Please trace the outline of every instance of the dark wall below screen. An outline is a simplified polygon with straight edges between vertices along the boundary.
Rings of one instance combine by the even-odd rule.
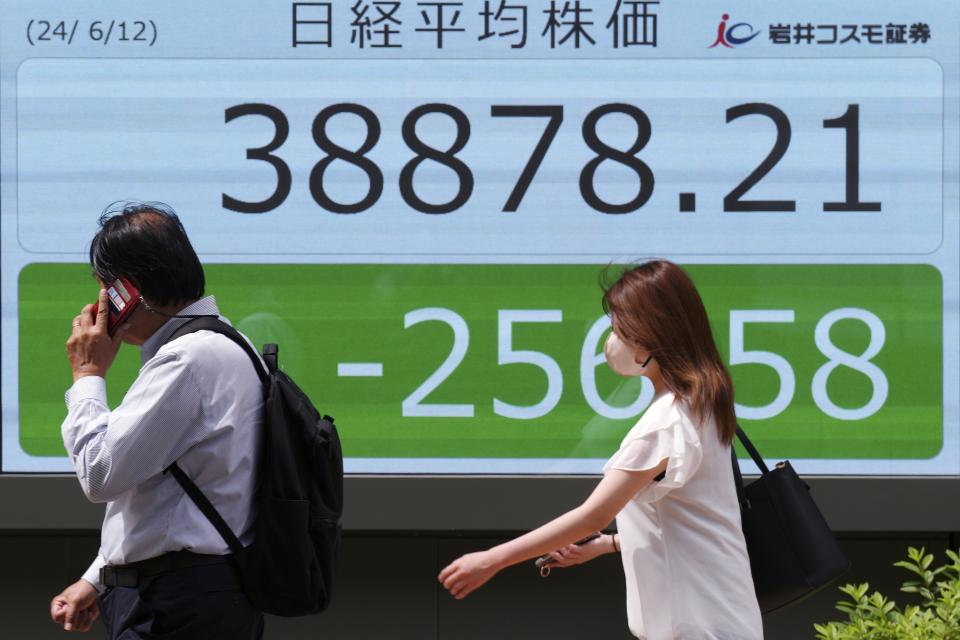
[[[434,534],[349,534],[344,539],[341,570],[334,603],[328,613],[308,618],[289,619],[269,618],[267,624],[266,640],[330,639],[369,640],[470,640],[547,638],[555,640],[631,639],[626,627],[623,575],[619,560],[610,554],[582,567],[556,571],[547,579],[541,579],[531,564],[514,567],[497,576],[490,584],[460,603],[445,593],[435,579],[439,569],[459,554],[498,543],[503,537],[462,537]],[[42,640],[72,637],[50,623],[49,600],[82,573],[99,546],[96,531],[58,534],[0,533],[0,638],[7,640]],[[905,557],[907,545],[924,546],[941,560],[951,538],[947,534],[901,533],[845,533],[838,536],[854,563],[846,582],[867,582],[901,603],[907,596],[899,592],[899,584],[907,575],[904,570],[892,567],[892,563]],[[840,594],[832,586],[793,607],[764,618],[767,640],[813,639],[812,623],[841,618],[833,606]],[[100,624],[83,637],[94,639],[105,636]]]

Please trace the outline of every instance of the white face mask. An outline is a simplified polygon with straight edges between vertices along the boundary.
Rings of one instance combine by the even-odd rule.
[[[625,377],[634,377],[641,376],[645,370],[646,366],[649,362],[649,358],[642,364],[636,362],[636,352],[619,338],[615,332],[611,332],[606,341],[604,347],[604,354],[609,367],[618,374]]]

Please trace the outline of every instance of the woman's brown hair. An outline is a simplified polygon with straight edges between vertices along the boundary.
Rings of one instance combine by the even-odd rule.
[[[677,396],[687,401],[698,419],[715,418],[721,440],[729,445],[736,432],[733,384],[716,346],[703,302],[688,274],[676,264],[666,260],[653,260],[625,270],[619,278],[604,291],[603,302],[604,310],[611,315],[614,330],[621,339],[635,348],[646,350],[656,359],[667,387]]]

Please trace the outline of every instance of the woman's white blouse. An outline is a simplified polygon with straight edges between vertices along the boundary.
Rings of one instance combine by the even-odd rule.
[[[604,465],[604,473],[611,469],[634,471],[653,469],[664,459],[668,460],[665,477],[637,493],[617,516],[626,581],[628,623],[632,633],[643,640],[755,640],[763,638],[761,617],[753,586],[732,471],[730,446],[722,443],[713,418],[698,424],[688,406],[668,392],[656,397],[644,415],[625,437],[618,452]]]

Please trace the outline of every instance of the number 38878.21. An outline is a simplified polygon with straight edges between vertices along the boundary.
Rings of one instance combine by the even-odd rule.
[[[648,144],[652,131],[650,119],[642,109],[627,103],[607,103],[592,109],[581,124],[582,141],[595,155],[580,169],[578,185],[582,198],[589,207],[604,214],[627,214],[639,209],[653,196],[655,181],[653,169],[636,155]],[[403,141],[414,155],[400,169],[398,183],[400,197],[414,210],[428,214],[446,214],[465,206],[473,193],[475,182],[472,170],[458,155],[471,139],[471,121],[461,109],[446,103],[431,103],[418,106],[405,115],[401,130]],[[356,214],[371,208],[379,201],[384,189],[384,171],[368,156],[381,138],[381,121],[369,107],[353,103],[336,103],[319,111],[312,124],[312,139],[326,155],[313,166],[309,176],[309,188],[314,201],[325,210],[338,214]],[[282,109],[266,103],[245,103],[226,108],[224,116],[226,123],[245,116],[262,116],[273,122],[274,138],[265,146],[247,149],[246,158],[270,163],[276,173],[276,185],[272,194],[262,201],[245,201],[222,193],[223,208],[242,213],[266,213],[280,206],[290,194],[293,176],[289,165],[276,153],[289,136],[290,124]],[[776,166],[788,149],[792,134],[789,118],[780,108],[767,103],[745,103],[726,109],[726,123],[754,114],[768,118],[776,127],[776,138],[772,149],[759,165],[723,198],[723,211],[796,211],[796,200],[748,200],[743,196]],[[563,105],[491,105],[490,114],[493,118],[545,118],[547,123],[502,208],[503,212],[517,212],[565,118]],[[823,211],[880,211],[880,202],[861,202],[859,190],[859,104],[849,104],[843,116],[822,121],[824,127],[846,130],[845,200],[823,203]],[[450,200],[430,202],[417,192],[414,179],[416,169],[429,160],[447,168],[454,173],[458,190]],[[636,194],[624,202],[609,202],[596,193],[596,172],[605,161],[620,164],[637,176]],[[367,189],[362,198],[349,202],[334,200],[327,187],[326,177],[329,166],[338,161],[352,165],[366,174]],[[427,145],[417,134],[418,121],[429,115],[445,116],[453,121],[456,131],[453,142],[444,150]],[[366,137],[357,149],[348,149],[333,142],[327,132],[331,118],[346,114],[362,119]],[[625,150],[602,142],[597,131],[600,120],[615,113],[625,116],[635,123],[635,136],[624,141]]]

